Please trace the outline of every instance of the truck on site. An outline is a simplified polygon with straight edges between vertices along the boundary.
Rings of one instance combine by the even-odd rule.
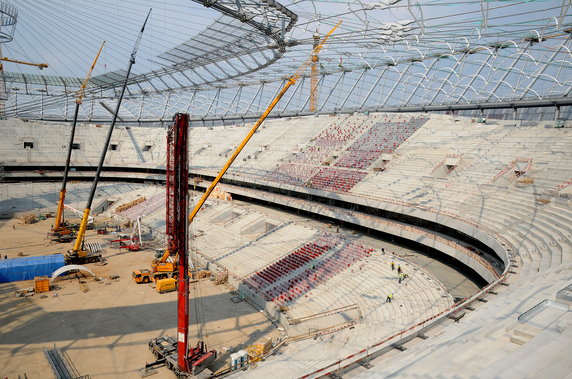
[[[132,277],[137,284],[155,282],[162,279],[171,278],[177,279],[178,275],[178,266],[177,261],[178,257],[176,254],[174,258],[170,257],[170,254],[167,248],[159,259],[155,259],[152,261],[150,269],[141,269],[132,271]]]
[[[176,289],[177,280],[174,278],[168,278],[164,279],[156,280],[155,284],[156,284],[155,288],[158,293],[163,294],[163,293],[175,291]]]

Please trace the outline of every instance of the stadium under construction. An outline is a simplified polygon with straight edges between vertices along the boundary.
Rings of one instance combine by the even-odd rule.
[[[47,1],[0,1],[0,131],[0,376],[9,378],[272,377],[283,378],[460,377],[569,378],[572,340],[572,9],[570,1],[410,0],[340,1],[293,0]]]

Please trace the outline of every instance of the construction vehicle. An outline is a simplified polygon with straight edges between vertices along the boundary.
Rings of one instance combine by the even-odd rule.
[[[178,278],[178,272],[177,255],[173,258],[171,257],[168,249],[165,249],[162,253],[161,257],[153,260],[151,264],[151,269],[141,269],[132,271],[132,277],[137,284],[155,282],[158,280],[169,278]],[[157,254],[163,250],[156,250],[156,256]]]
[[[91,66],[86,75],[78,91],[76,98],[76,104],[73,124],[68,144],[66,162],[63,176],[62,185],[60,191],[57,211],[54,225],[48,234],[48,236],[52,241],[63,242],[68,242],[72,240],[75,234],[68,224],[64,220],[64,209],[66,189],[67,180],[70,167],[70,163],[72,150],[80,105],[82,104],[85,91],[93,70],[103,48],[105,41],[103,41],[93,61]]]
[[[129,64],[127,69],[122,87],[104,145],[102,151],[85,209],[84,210],[77,236],[73,249],[69,250],[65,256],[66,263],[86,263],[101,260],[101,253],[91,251],[85,249],[84,239],[89,217],[90,217],[91,208],[107,152],[108,151],[112,135],[119,113],[120,108],[129,79],[133,64],[134,64],[137,51],[147,22],[151,11],[151,9],[147,16],[139,34],[133,50],[130,57]]]
[[[141,269],[132,271],[132,277],[137,284],[154,282],[161,279],[170,278],[178,278],[177,263],[177,259],[172,259],[167,249],[156,249],[155,254],[155,258],[152,262],[151,269]]]
[[[130,251],[137,251],[141,250],[141,244],[137,236],[131,237],[124,235],[119,238],[111,241],[110,240],[112,247],[114,242],[119,244],[119,249],[126,249]]]
[[[137,284],[144,283],[156,282],[156,281],[168,278],[172,278],[176,279],[178,276],[178,272],[176,269],[167,271],[152,271],[148,269],[142,269],[138,270],[134,270],[132,273],[132,277]]]
[[[140,269],[142,270],[135,270],[132,272],[132,276],[135,282],[138,283],[149,283],[152,281],[154,281],[154,277],[153,273],[149,270],[145,269]]]
[[[161,279],[156,281],[156,285],[155,287],[156,291],[162,294],[168,292],[170,292],[176,290],[176,286],[177,280],[174,278],[167,278],[165,279]]]
[[[183,372],[178,369],[176,357],[177,349],[177,342],[172,338],[167,336],[152,339],[148,345],[150,350],[156,358],[156,362],[146,365],[146,369],[161,365],[165,365],[169,369],[174,372],[180,377],[185,377],[188,372]],[[211,351],[207,351],[206,345],[200,340],[195,348],[190,348],[188,356],[191,362],[188,373],[195,376],[202,372],[208,365],[216,360],[217,356],[217,352],[213,350]]]

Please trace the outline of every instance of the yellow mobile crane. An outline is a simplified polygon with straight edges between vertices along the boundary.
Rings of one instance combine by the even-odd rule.
[[[84,241],[87,224],[90,214],[93,201],[105,159],[107,151],[109,147],[112,135],[118,116],[120,108],[128,83],[131,70],[135,60],[136,55],[145,27],[151,12],[151,8],[140,31],[133,50],[131,54],[127,70],[112,120],[103,148],[87,202],[82,218],[74,245],[73,249],[69,250],[65,256],[66,263],[85,263],[97,261],[101,259],[101,252],[92,252],[84,248]]]
[[[103,41],[77,93],[76,100],[76,104],[74,118],[68,146],[66,162],[59,198],[55,222],[50,232],[48,232],[48,237],[55,241],[62,242],[67,242],[72,240],[74,235],[73,232],[64,221],[64,206],[68,173],[69,173],[71,155],[80,105],[82,104],[86,88],[94,68],[106,41]]]
[[[135,270],[131,273],[133,278],[136,283],[150,283],[151,281],[155,282],[161,279],[174,278],[178,278],[178,257],[177,253],[173,258],[171,263],[169,260],[170,254],[167,248],[159,259],[154,259],[151,264],[151,269],[143,269]]]

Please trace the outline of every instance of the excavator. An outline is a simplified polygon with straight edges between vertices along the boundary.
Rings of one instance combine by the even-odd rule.
[[[86,205],[83,214],[73,249],[69,250],[66,254],[64,258],[67,264],[95,262],[101,260],[102,255],[100,251],[95,251],[87,250],[84,242],[89,216],[90,218],[91,208],[107,152],[108,151],[112,135],[118,116],[121,104],[128,84],[131,71],[134,64],[137,51],[140,44],[143,33],[151,12],[150,10],[140,31],[129,61],[123,84],[112,120],[103,148]]]
[[[94,68],[106,41],[103,41],[92,64],[85,77],[78,91],[76,99],[76,105],[73,124],[68,145],[66,162],[61,189],[59,194],[59,198],[55,222],[52,228],[48,233],[48,237],[53,241],[60,242],[69,242],[74,238],[75,234],[68,223],[64,221],[64,209],[66,189],[67,180],[70,167],[70,162],[75,133],[80,105],[82,104],[86,88]]]

